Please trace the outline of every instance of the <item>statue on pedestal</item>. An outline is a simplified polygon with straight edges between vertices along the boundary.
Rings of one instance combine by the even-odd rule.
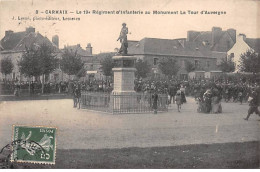
[[[118,54],[125,55],[127,54],[128,43],[127,40],[128,28],[126,27],[126,23],[123,23],[122,26],[123,26],[120,33],[119,38],[118,37],[117,41],[120,40],[121,46],[118,52]]]

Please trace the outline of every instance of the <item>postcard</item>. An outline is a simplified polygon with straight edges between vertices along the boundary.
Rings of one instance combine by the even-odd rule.
[[[255,0],[162,0],[158,1],[140,0],[12,0],[0,0],[0,164],[0,168],[31,169],[250,169],[259,168],[260,96],[260,15],[259,10],[260,2]]]

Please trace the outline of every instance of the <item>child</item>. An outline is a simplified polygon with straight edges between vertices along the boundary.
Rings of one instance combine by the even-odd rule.
[[[178,110],[178,112],[180,112],[182,101],[181,91],[179,90],[178,90],[175,96],[175,100]]]

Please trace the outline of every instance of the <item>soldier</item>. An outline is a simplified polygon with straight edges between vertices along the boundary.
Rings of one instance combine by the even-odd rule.
[[[175,96],[175,100],[178,110],[178,112],[180,112],[181,106],[183,102],[182,101],[182,97],[181,92],[182,91],[178,90]]]
[[[260,117],[260,113],[258,109],[258,102],[259,104],[258,99],[258,95],[256,91],[253,91],[251,97],[250,95],[248,102],[249,100],[249,105],[248,114],[246,118],[243,119],[248,120],[251,114],[253,114],[255,112],[256,115],[257,113]]]
[[[76,99],[78,107],[78,109],[80,109],[81,97],[81,84],[79,83],[77,84],[76,95]]]
[[[152,96],[153,104],[152,105],[154,112],[154,114],[157,114],[158,105],[158,101],[159,97],[157,93],[157,91],[155,88],[154,94]]]
[[[74,82],[73,89],[73,102],[74,106],[72,107],[76,108],[77,106],[77,94],[78,90],[76,85]]]
[[[126,23],[123,23],[122,26],[123,26],[120,33],[119,38],[118,37],[117,41],[120,40],[121,46],[121,47],[118,53],[121,54],[126,55],[127,53],[128,44],[127,40],[128,28],[126,27]]]
[[[171,104],[172,98],[173,100],[175,93],[176,95],[176,88],[172,83],[169,88],[169,96],[170,96],[169,100],[169,104]]]

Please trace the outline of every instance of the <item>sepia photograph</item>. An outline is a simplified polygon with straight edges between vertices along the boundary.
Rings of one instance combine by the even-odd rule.
[[[260,169],[260,21],[260,1],[254,0],[123,0],[0,0],[0,169]]]

